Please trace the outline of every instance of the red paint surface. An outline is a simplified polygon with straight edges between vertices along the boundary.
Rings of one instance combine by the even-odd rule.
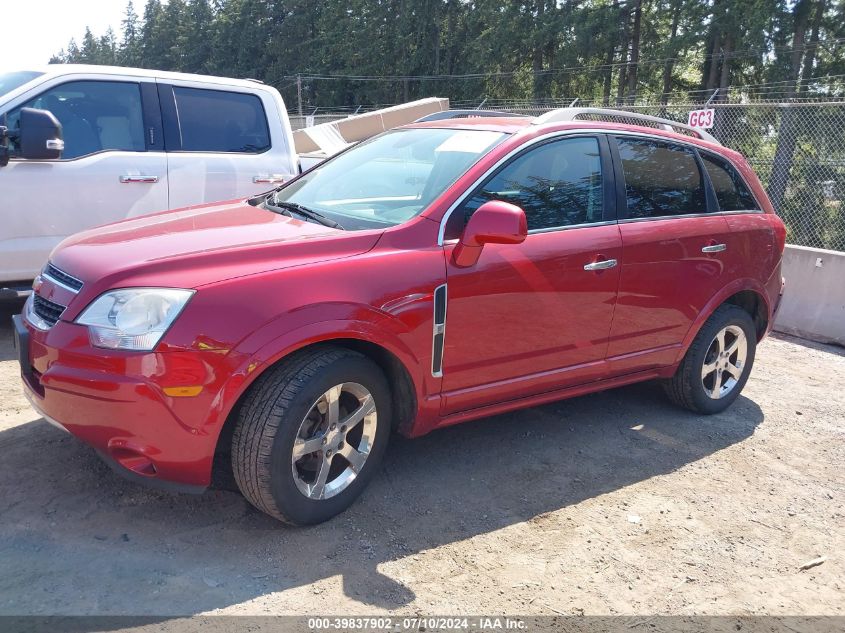
[[[414,385],[417,413],[412,425],[402,430],[412,436],[449,424],[652,377],[670,375],[707,316],[732,294],[748,289],[758,294],[771,317],[780,291],[781,225],[753,172],[736,152],[655,129],[655,135],[697,143],[730,159],[744,175],[764,207],[764,213],[626,223],[529,234],[521,244],[484,244],[472,266],[457,266],[453,258],[455,241],[437,246],[439,222],[450,205],[503,155],[540,134],[581,127],[577,124],[537,127],[517,119],[475,119],[420,124],[429,127],[479,127],[515,133],[470,169],[416,219],[388,230],[345,232],[280,216],[237,200],[160,214],[91,230],[66,240],[52,255],[53,264],[86,282],[77,297],[46,279],[36,292],[68,307],[59,323],[46,333],[30,328],[34,380],[26,386],[37,406],[77,436],[143,475],[191,485],[207,485],[218,436],[234,405],[259,374],[296,349],[325,340],[352,339],[380,346],[402,363]],[[198,291],[154,352],[109,351],[90,346],[86,328],[71,323],[92,300],[108,289],[135,286],[192,287]],[[431,376],[433,290],[443,283],[449,284],[443,378]],[[204,385],[196,397],[168,397],[164,387]],[[611,258],[620,265],[604,271],[584,271],[586,263]],[[701,247],[723,240],[729,247],[724,253],[703,254]],[[627,126],[601,124],[606,130],[643,130]]]

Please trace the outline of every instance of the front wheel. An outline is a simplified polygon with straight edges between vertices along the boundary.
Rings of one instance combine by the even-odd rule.
[[[746,311],[736,305],[723,305],[715,311],[705,323],[692,343],[674,376],[664,383],[667,394],[675,404],[699,413],[714,414],[725,410],[739,396],[747,380],[754,362],[756,347],[756,332],[753,320]]]
[[[377,365],[359,353],[345,349],[325,347],[297,354],[266,373],[251,389],[240,411],[232,442],[232,464],[235,478],[242,493],[257,508],[287,523],[302,525],[322,522],[346,509],[362,491],[377,469],[385,449],[390,431],[391,394],[383,373]]]

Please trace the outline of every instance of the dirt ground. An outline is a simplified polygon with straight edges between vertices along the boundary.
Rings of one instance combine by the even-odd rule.
[[[177,496],[151,491],[118,478],[85,446],[38,418],[21,393],[12,347],[8,303],[0,314],[0,614],[377,614],[764,614],[843,615],[845,607],[845,350],[772,337],[759,348],[756,366],[743,395],[726,414],[703,418],[672,407],[655,384],[639,385],[479,421],[410,441],[395,437],[379,476],[352,509],[329,523],[306,529],[287,528],[253,509],[235,492],[213,491],[200,496]],[[799,565],[819,556],[828,557],[822,565],[800,572]]]

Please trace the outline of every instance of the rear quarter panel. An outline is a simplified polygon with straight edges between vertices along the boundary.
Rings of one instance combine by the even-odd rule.
[[[771,275],[772,271],[779,261],[781,254],[775,252],[775,238],[770,215],[763,213],[743,213],[725,216],[729,229],[728,259],[729,275],[733,278],[745,276],[753,278],[765,283]]]
[[[740,254],[746,274],[762,285],[760,293],[766,300],[769,309],[768,330],[773,326],[774,315],[783,287],[781,273],[781,264],[785,243],[786,231],[783,221],[778,217],[765,189],[756,173],[744,156],[737,152],[725,149],[722,153],[728,158],[739,171],[746,183],[750,186],[762,212],[757,213],[728,215],[727,220],[737,241],[741,243]]]

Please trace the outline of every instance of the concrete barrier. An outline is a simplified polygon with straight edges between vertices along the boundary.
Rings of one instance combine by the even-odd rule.
[[[784,253],[782,273],[786,280],[785,291],[773,330],[799,336],[822,343],[833,343],[845,346],[845,252],[834,251],[787,245]]]

